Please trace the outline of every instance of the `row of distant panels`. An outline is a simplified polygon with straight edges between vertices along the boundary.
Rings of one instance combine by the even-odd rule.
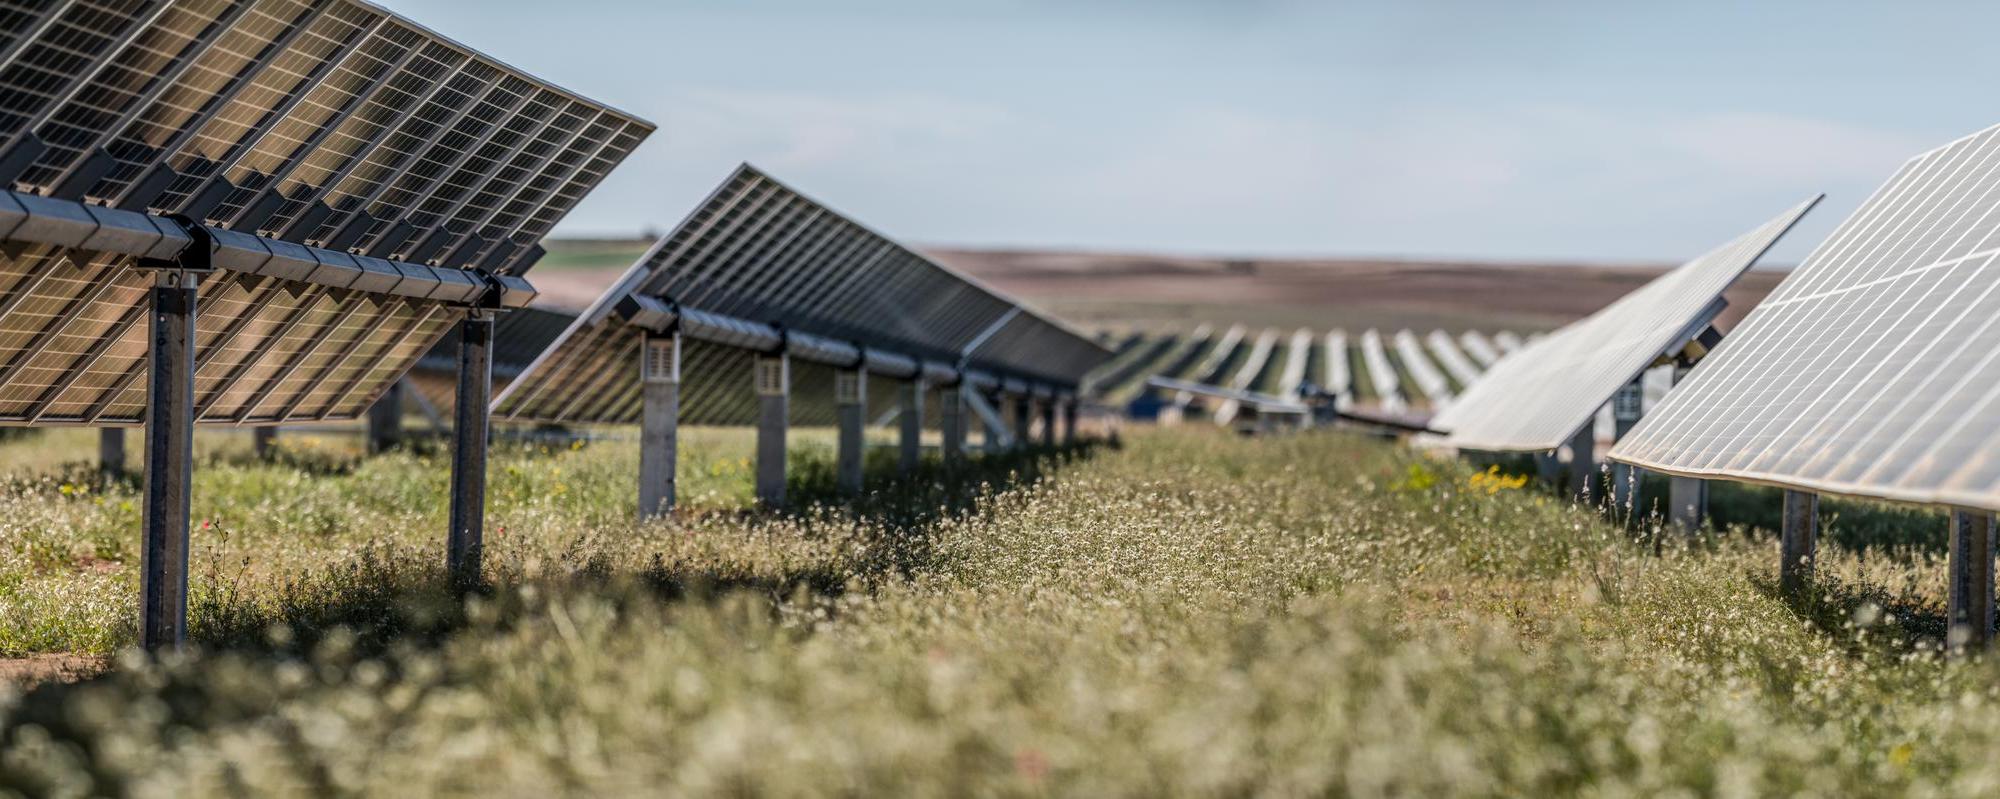
[[[1408,402],[1429,406],[1435,395],[1456,393],[1501,355],[1520,347],[1524,338],[1507,330],[1490,335],[1474,331],[1458,334],[1436,331],[1420,336],[1406,331],[1391,335],[1369,330],[1354,334],[1337,331],[1220,330],[1205,327],[1183,334],[1131,334],[1115,338],[1113,358],[1085,380],[1091,394],[1109,403],[1122,404],[1142,393],[1147,378],[1161,376],[1279,395],[1298,386],[1285,386],[1289,366],[1303,383],[1350,396],[1359,403]],[[1426,371],[1439,380],[1428,392],[1413,374]],[[1341,347],[1341,355],[1328,359],[1329,345]],[[1294,357],[1304,357],[1303,369],[1290,366]],[[1259,346],[1260,340],[1276,339],[1275,345]],[[1387,380],[1378,381],[1375,373],[1387,371]],[[1251,359],[1260,352],[1266,356],[1257,363]]]
[[[591,411],[578,414],[610,424],[636,424],[639,411],[638,359],[641,335],[632,328],[612,325],[592,331],[617,338],[611,346],[593,351],[606,354],[601,360],[552,361],[547,368],[559,370],[547,384],[564,387],[563,395],[549,399],[552,408]],[[759,409],[752,382],[754,353],[684,338],[679,422],[690,425],[741,426],[756,423]],[[505,388],[577,318],[573,313],[532,308],[503,314],[496,325],[493,380],[495,393]],[[831,426],[836,422],[833,400],[834,369],[798,360],[793,361],[789,420],[792,425],[806,427]],[[412,369],[411,382],[434,409],[447,414],[455,402],[455,336],[449,333]],[[866,389],[869,419],[883,419],[898,408],[909,382],[871,375]],[[941,417],[940,394],[934,389],[925,393],[925,425],[935,429]]]

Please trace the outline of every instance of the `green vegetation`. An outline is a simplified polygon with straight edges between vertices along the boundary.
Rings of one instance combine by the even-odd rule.
[[[1937,557],[1884,542],[1849,550],[1833,521],[1816,591],[1796,598],[1775,591],[1772,541],[1738,527],[1685,547],[1676,537],[1616,525],[1510,478],[1335,434],[1251,441],[1196,426],[1136,434],[1125,448],[1013,458],[961,473],[932,470],[859,503],[779,516],[731,510],[743,479],[741,436],[719,432],[688,456],[697,507],[668,522],[639,525],[628,519],[631,446],[609,442],[561,452],[513,447],[496,458],[487,588],[460,600],[439,583],[441,460],[411,453],[358,464],[334,454],[256,465],[212,443],[200,479],[196,627],[206,653],[156,664],[127,657],[107,676],[0,701],[0,790],[71,795],[355,794],[1122,795],[1981,794],[2000,782],[1995,662],[1941,656],[1932,633],[1944,586]],[[7,484],[0,593],[10,628],[53,617],[43,638],[11,629],[11,650],[106,649],[129,641],[131,486],[76,489],[81,467],[27,464],[12,443],[0,461],[45,474]],[[50,438],[42,452],[78,452],[85,441]]]
[[[548,253],[534,266],[537,271],[544,272],[568,269],[621,268],[630,266],[646,253],[654,241],[647,239],[548,239],[544,243]]]
[[[1323,332],[1317,332],[1313,335],[1311,345],[1308,352],[1304,381],[1313,386],[1322,388],[1326,387],[1326,338]]]
[[[1278,341],[1277,345],[1273,348],[1248,387],[1252,390],[1272,394],[1277,394],[1285,370],[1289,360],[1292,356],[1289,336],[1283,336]]]
[[[1352,390],[1358,402],[1380,402],[1382,398],[1377,394],[1374,381],[1357,338],[1347,347]]]
[[[1450,369],[1444,367],[1445,360],[1439,356],[1440,348],[1426,335],[1421,341],[1425,353],[1438,367],[1439,373],[1444,377],[1448,387],[1454,396],[1463,393],[1467,388]]]
[[[1385,335],[1384,340],[1386,360],[1395,373],[1401,394],[1413,408],[1429,408],[1432,401],[1423,391],[1411,373],[1393,339]]]

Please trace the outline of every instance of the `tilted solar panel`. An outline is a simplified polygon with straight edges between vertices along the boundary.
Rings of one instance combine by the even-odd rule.
[[[1313,362],[1314,336],[1310,329],[1300,328],[1294,332],[1288,343],[1284,369],[1278,382],[1277,392],[1279,396],[1297,399],[1301,387],[1305,382]]]
[[[1401,388],[1400,378],[1389,359],[1382,337],[1376,329],[1369,329],[1360,336],[1359,343],[1363,364],[1366,369],[1377,404],[1386,410],[1399,411],[1405,409],[1406,405]]]
[[[1476,331],[1467,331],[1461,335],[1460,341],[1464,346],[1464,351],[1476,361],[1478,366],[1482,371],[1498,361],[1500,353],[1490,341],[1482,334]]]
[[[1111,356],[1101,344],[879,234],[745,164],[737,169],[712,195],[610,288],[521,379],[512,384],[495,400],[495,413],[515,419],[571,423],[630,423],[638,420],[640,401],[639,349],[645,329],[626,322],[620,304],[680,326],[683,340],[679,420],[685,424],[749,424],[755,417],[756,399],[747,376],[756,352],[784,347],[793,353],[794,419],[803,424],[831,423],[831,391],[817,391],[815,383],[831,384],[834,357],[798,357],[805,349],[832,348],[851,358],[895,355],[896,362],[870,372],[901,379],[920,368],[942,380],[965,370],[1048,387],[1074,388],[1084,375]],[[870,393],[871,403],[889,403],[894,397],[886,386]]]
[[[1425,342],[1441,367],[1456,381],[1462,390],[1476,381],[1483,369],[1470,358],[1451,335],[1442,330],[1435,330],[1425,338]]]
[[[2000,510],[2000,304],[2000,216],[2000,128],[1996,126],[1911,159],[1846,220],[1609,454],[1615,460],[1678,475],[1723,477],[1813,491]]]
[[[1351,358],[1347,337],[1344,331],[1334,329],[1326,334],[1324,346],[1324,360],[1325,384],[1319,388],[1336,397],[1343,406],[1353,401]]]
[[[1593,418],[1612,396],[1658,359],[1675,351],[1707,327],[1721,308],[1721,294],[1819,200],[1814,197],[1720,247],[1668,272],[1589,316],[1507,354],[1445,410],[1431,420],[1430,427],[1449,433],[1448,444],[1459,449],[1491,451],[1545,451],[1557,449]]]
[[[144,411],[146,352],[145,299],[153,281],[136,256],[170,257],[175,232],[148,221],[172,213],[209,232],[217,272],[205,278],[196,311],[196,412],[201,421],[246,423],[353,418],[488,292],[468,269],[518,276],[538,259],[540,238],[651,131],[649,124],[519,72],[377,7],[349,0],[98,0],[18,4],[0,15],[0,178],[11,182],[0,217],[23,220],[0,235],[0,423],[134,424]],[[151,224],[153,237],[117,236]],[[513,283],[513,301],[525,302],[526,284]]]
[[[1432,361],[1432,357],[1425,349],[1422,343],[1413,332],[1406,329],[1396,333],[1393,340],[1397,355],[1426,401],[1435,408],[1441,408],[1449,404],[1453,396],[1447,378]]]

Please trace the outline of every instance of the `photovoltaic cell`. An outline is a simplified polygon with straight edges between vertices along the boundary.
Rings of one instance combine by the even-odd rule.
[[[635,297],[676,308],[814,336],[868,350],[1050,386],[1072,387],[1111,354],[1101,345],[857,223],[745,164],[673,231],[668,234],[494,402],[501,417],[550,422],[633,423],[641,407],[638,352],[645,333],[616,314],[619,302]],[[683,335],[680,422],[687,424],[746,424],[754,420],[757,405],[749,375],[755,353],[724,343]],[[832,371],[794,357],[794,416],[803,424],[832,423],[831,391],[808,390],[808,381],[832,382]],[[885,407],[895,397],[888,384],[870,390],[870,402]]]
[[[1673,352],[1702,331],[1720,309],[1720,295],[1818,201],[1816,197],[1790,209],[1762,225],[1646,284],[1593,314],[1506,354],[1459,398],[1430,421],[1430,428],[1448,432],[1447,444],[1460,449],[1491,451],[1545,451],[1559,448],[1592,419],[1611,397],[1658,359]]]
[[[1846,220],[1610,454],[1615,459],[1660,472],[1758,482],[1822,492],[1974,508],[2000,509],[2000,345],[2000,182],[2000,128],[1991,128],[1911,159]]]
[[[183,215],[215,230],[258,236],[236,248],[329,256],[349,251],[401,262],[367,279],[336,284],[252,269],[223,269],[205,279],[197,310],[197,414],[206,423],[352,418],[469,310],[462,292],[417,292],[420,283],[473,284],[441,273],[480,267],[518,275],[538,258],[540,238],[652,130],[649,124],[522,73],[370,4],[350,0],[80,0],[0,4],[0,159],[14,196]],[[151,278],[131,252],[11,239],[0,249],[0,423],[137,423],[144,407],[145,306]]]

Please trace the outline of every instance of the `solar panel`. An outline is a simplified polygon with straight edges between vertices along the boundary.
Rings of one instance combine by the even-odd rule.
[[[1369,329],[1362,334],[1359,344],[1363,362],[1378,406],[1387,411],[1397,412],[1406,408],[1399,377],[1390,361],[1381,336],[1377,330]]]
[[[1459,341],[1463,346],[1465,353],[1472,357],[1482,371],[1497,362],[1501,353],[1487,337],[1476,331],[1467,331],[1460,336]]]
[[[1733,240],[1666,273],[1593,314],[1505,356],[1453,404],[1430,421],[1431,428],[1448,432],[1448,444],[1463,450],[1502,451],[1547,451],[1559,448],[1592,419],[1612,396],[1662,357],[1674,353],[1708,327],[1722,306],[1721,293],[1818,201],[1814,197]]]
[[[1351,359],[1347,338],[1344,331],[1334,330],[1326,335],[1324,350],[1325,385],[1321,387],[1323,391],[1336,397],[1339,403],[1344,406],[1353,403],[1353,393]]]
[[[245,423],[354,418],[488,292],[471,268],[518,276],[538,258],[540,238],[651,131],[649,124],[529,76],[372,5],[345,0],[121,0],[31,4],[0,17],[0,178],[12,183],[0,202],[7,226],[0,257],[0,424],[138,424],[145,410],[146,299],[154,280],[139,258],[169,256],[193,235],[210,238],[216,272],[204,279],[195,316],[195,407],[200,422]],[[509,303],[524,304],[532,289],[510,280]],[[163,221],[165,214],[181,214],[198,233]]]
[[[1279,380],[1277,392],[1280,396],[1296,400],[1310,368],[1314,342],[1311,329],[1300,328],[1294,332],[1288,343],[1284,369]]]
[[[1415,334],[1407,329],[1399,331],[1393,338],[1397,355],[1419,390],[1432,407],[1441,408],[1450,403],[1452,394],[1448,380],[1432,361],[1431,357]]]
[[[1619,461],[1671,474],[1756,481],[1804,490],[2000,510],[2000,460],[1995,435],[2000,429],[2000,269],[2000,229],[1994,223],[2000,202],[2000,128],[1996,126],[1910,159],[1824,241],[1610,455]]]
[[[1235,355],[1247,333],[1247,327],[1237,323],[1225,331],[1222,336],[1216,339],[1190,372],[1169,375],[1178,378],[1186,378],[1196,383],[1207,384],[1218,383],[1230,359]],[[1185,410],[1194,399],[1194,395],[1188,392],[1177,392],[1173,404],[1177,408]]]
[[[1441,330],[1432,332],[1425,340],[1438,363],[1461,388],[1469,386],[1476,381],[1483,369],[1465,354],[1457,342],[1447,333]]]
[[[1137,389],[1143,387],[1143,379],[1172,361],[1172,356],[1182,344],[1183,338],[1173,335],[1160,335],[1151,337],[1136,348],[1133,355],[1114,366],[1109,365],[1090,374],[1094,382],[1085,393],[1111,403],[1121,403],[1130,399]]]
[[[792,352],[794,396],[789,412],[794,425],[832,425],[834,372],[865,355],[877,379],[906,378],[921,370],[935,382],[952,382],[961,371],[988,375],[1026,392],[1035,386],[1070,389],[1111,355],[1101,344],[853,221],[746,164],[730,175],[712,195],[640,260],[494,402],[495,413],[512,419],[568,423],[637,423],[641,390],[637,355],[648,327],[628,321],[629,311],[678,324],[683,345],[679,419],[682,424],[746,425],[758,419],[758,399],[746,377],[758,352],[784,347]],[[892,381],[867,391],[871,407],[886,410],[897,402]]]
[[[1300,416],[1310,413],[1310,407],[1288,398],[1241,389],[1159,377],[1153,377],[1147,382],[1155,388],[1192,394],[1242,406],[1247,406],[1260,415],[1283,415]]]
[[[1274,329],[1266,329],[1253,341],[1247,354],[1222,386],[1229,389],[1246,392],[1253,388],[1253,384],[1275,352],[1279,333]],[[1212,415],[1217,424],[1228,424],[1240,410],[1241,402],[1225,397]]]

